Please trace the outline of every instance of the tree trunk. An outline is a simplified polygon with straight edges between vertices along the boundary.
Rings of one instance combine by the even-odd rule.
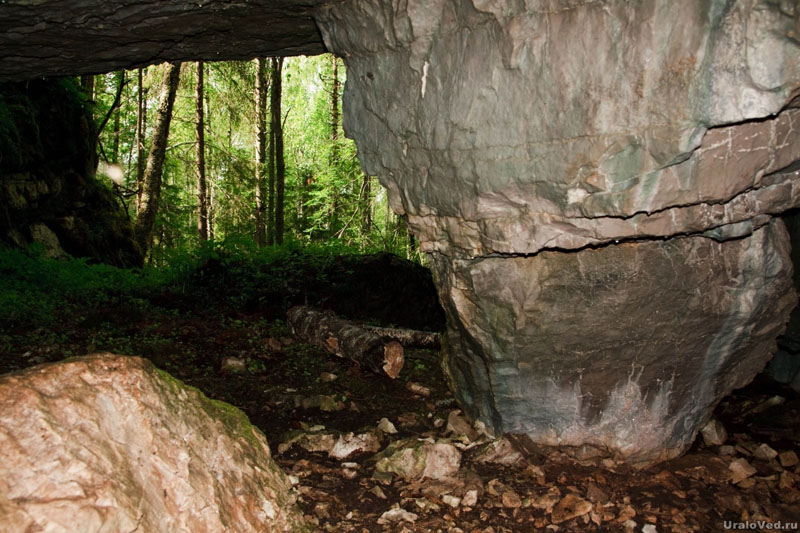
[[[255,242],[261,248],[267,243],[266,230],[267,203],[265,198],[266,190],[266,152],[267,138],[266,104],[268,87],[266,73],[266,60],[262,58],[256,58],[256,81],[255,92],[256,110],[255,191],[256,210],[255,215]]]
[[[276,179],[275,166],[275,144],[276,123],[280,124],[280,117],[276,118],[274,113],[275,103],[275,86],[273,82],[270,103],[270,126],[268,148],[268,189],[267,194],[268,198],[267,215],[267,244],[272,246],[275,242],[275,183]],[[272,68],[271,78],[274,83],[274,57],[271,62]]]
[[[153,135],[142,184],[141,200],[134,229],[135,238],[144,256],[149,249],[156,216],[159,205],[161,190],[163,164],[165,159],[167,142],[174,103],[180,78],[181,63],[167,64],[163,83],[160,90],[159,103],[156,115]]]
[[[299,183],[299,191],[298,191],[296,208],[297,212],[297,223],[296,232],[300,234],[304,234],[308,224],[308,211],[307,204],[309,200],[309,191],[313,175],[310,170],[306,169],[300,170]]]
[[[339,109],[339,97],[340,85],[338,75],[338,57],[332,56],[333,65],[331,95],[331,147],[329,165],[336,171],[339,165],[339,150],[338,139],[340,114]],[[339,191],[337,187],[333,192],[329,209],[330,216],[329,223],[329,230],[333,233],[338,229],[339,201]]]
[[[83,75],[80,79],[82,89],[85,93],[90,101],[94,102],[94,88],[95,84],[93,75]]]
[[[284,204],[285,182],[285,169],[282,115],[281,111],[282,73],[283,57],[278,58],[272,58],[272,88],[271,101],[272,123],[274,135],[275,171],[275,243],[282,244],[284,235]]]
[[[213,185],[208,188],[207,200],[208,214],[208,231],[209,239],[213,240],[215,239],[214,218],[215,213],[214,204],[214,194]]]
[[[339,116],[339,98],[340,84],[338,76],[338,58],[332,55],[333,64],[331,98],[331,115],[332,141],[331,163],[335,165],[338,160]]]
[[[144,172],[145,168],[145,149],[147,113],[147,101],[146,96],[147,92],[143,86],[143,68],[138,68],[138,96],[137,119],[136,146],[137,144],[137,171],[136,175],[137,195],[136,207],[138,212],[141,205]]]
[[[112,147],[111,162],[115,164],[119,164],[120,136],[120,127],[121,115],[124,107],[121,105],[114,110],[113,129],[113,138]],[[125,80],[125,70],[116,72],[115,76],[118,86],[124,86]]]
[[[370,176],[363,174],[360,195],[361,211],[362,209],[361,217],[362,215],[361,225],[362,235],[368,235],[372,226],[372,205],[371,182]]]
[[[322,348],[340,357],[345,357],[356,363],[362,368],[378,374],[384,373],[393,379],[399,375],[404,363],[404,353],[401,344],[394,340],[386,342],[381,337],[354,323],[337,317],[332,313],[304,306],[296,306],[288,311],[287,322],[296,337],[304,341]]]
[[[215,240],[214,221],[215,214],[214,203],[214,181],[213,179],[209,182],[207,179],[207,195],[206,200],[208,223],[208,236],[210,240]],[[211,117],[212,117],[212,110],[210,102],[209,92],[207,90],[205,95],[206,107],[208,113],[205,117],[205,125],[207,130],[213,139],[213,133]],[[211,170],[212,176],[214,175],[214,170]]]
[[[205,134],[204,130],[205,126],[204,115],[204,64],[202,60],[196,63],[196,111],[195,115],[196,123],[196,135],[197,189],[197,216],[198,238],[201,245],[208,240],[208,217],[207,194],[206,172],[205,163]]]

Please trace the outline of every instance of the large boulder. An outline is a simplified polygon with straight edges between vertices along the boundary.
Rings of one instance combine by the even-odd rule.
[[[641,464],[680,454],[723,394],[748,382],[767,362],[794,302],[786,231],[775,217],[800,203],[800,110],[797,98],[800,87],[800,8],[797,3],[766,0],[665,0],[578,2],[571,0],[354,0],[323,5],[316,14],[327,46],[344,57],[349,72],[344,96],[346,132],[356,140],[365,171],[379,176],[395,211],[405,215],[431,258],[449,326],[444,365],[463,407],[496,431],[518,431],[543,444],[595,445]]]
[[[612,451],[634,463],[673,458],[687,448],[717,402],[734,389],[746,385],[766,364],[796,300],[792,287],[790,259],[783,222],[775,221],[747,239],[718,242],[701,236],[622,244],[570,254],[547,251],[530,258],[489,258],[474,262],[435,256],[433,264],[449,319],[445,366],[459,401],[473,416],[489,422],[495,432],[523,433],[537,443],[578,447],[585,444]]]
[[[142,358],[99,354],[36,367],[0,377],[0,531],[100,532],[139,531],[156,532],[191,531],[291,531],[304,529],[301,515],[295,510],[287,479],[273,461],[263,434],[250,425],[245,415],[232,406],[212,400],[161,371]]]

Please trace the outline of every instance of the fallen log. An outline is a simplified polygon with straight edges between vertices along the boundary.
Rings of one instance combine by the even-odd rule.
[[[352,360],[363,368],[379,374],[384,373],[393,379],[398,376],[404,364],[404,350],[400,343],[394,340],[387,341],[365,328],[350,321],[339,318],[331,312],[304,306],[297,306],[290,309],[287,314],[287,322],[295,336],[299,339],[310,344],[321,347],[330,353]]]
[[[364,325],[363,327],[369,331],[384,339],[397,341],[405,348],[416,347],[414,348],[436,349],[440,348],[440,333],[400,328],[392,328]]]

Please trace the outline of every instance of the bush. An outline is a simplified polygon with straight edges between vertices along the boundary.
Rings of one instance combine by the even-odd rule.
[[[86,259],[55,260],[45,257],[41,248],[33,246],[26,250],[0,249],[0,323],[44,325],[60,317],[80,315],[82,309],[109,306],[150,306],[183,310],[259,313],[266,319],[283,319],[289,307],[300,304],[317,305],[347,316],[412,327],[442,327],[444,315],[438,305],[430,273],[423,267],[387,253],[364,254],[340,245],[311,245],[304,247],[295,242],[281,246],[256,248],[251,241],[230,239],[222,242],[210,242],[200,248],[172,252],[165,267],[126,269],[100,264],[89,264]]]

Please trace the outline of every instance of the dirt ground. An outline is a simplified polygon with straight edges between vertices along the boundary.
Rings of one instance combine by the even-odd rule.
[[[443,531],[458,532],[575,531],[621,531],[664,532],[715,531],[755,523],[755,531],[800,523],[800,467],[797,463],[800,417],[800,396],[764,378],[724,400],[715,413],[729,432],[724,446],[706,446],[700,437],[688,455],[640,472],[612,462],[578,464],[559,453],[519,459],[511,448],[486,459],[487,438],[457,433],[452,424],[463,420],[442,376],[436,351],[407,349],[405,366],[397,380],[362,372],[350,362],[294,340],[282,321],[268,320],[257,314],[227,314],[188,309],[170,310],[99,308],[47,328],[6,328],[0,335],[0,373],[100,350],[141,355],[210,396],[240,407],[266,435],[278,462],[293,478],[302,510],[320,531]],[[402,439],[425,439],[454,446],[460,454],[458,473],[445,479],[406,479],[397,475],[375,474],[375,452],[357,453],[343,460],[296,445],[280,447],[289,432],[334,433],[373,431],[384,417],[398,432],[377,432],[381,448]]]

